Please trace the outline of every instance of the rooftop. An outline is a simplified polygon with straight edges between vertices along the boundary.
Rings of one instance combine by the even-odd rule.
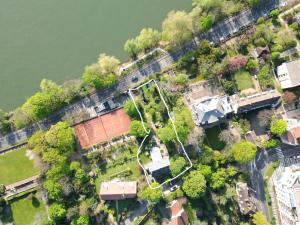
[[[246,183],[238,182],[236,185],[236,189],[238,201],[239,206],[240,210],[243,214],[247,214],[250,212],[255,210],[255,205],[254,205],[250,195],[249,196],[249,191],[248,186]]]
[[[182,207],[182,206],[178,200],[175,200],[171,202],[168,208],[169,208],[170,212],[171,219],[168,221],[163,222],[163,225],[187,225],[188,223],[188,217],[186,213]]]
[[[169,159],[165,158],[165,159],[163,158],[160,149],[157,147],[153,147],[151,150],[150,154],[152,159],[152,161],[148,166],[148,168],[151,173],[155,171],[159,170],[163,168],[169,167],[170,164]]]
[[[137,190],[137,183],[136,181],[128,182],[111,181],[109,182],[103,182],[101,183],[100,192],[100,196],[102,200],[119,200],[129,198],[133,198],[136,196]]]
[[[281,88],[285,89],[295,87],[300,85],[300,59],[286,63],[283,63],[283,64],[277,67],[277,78],[281,86]]]

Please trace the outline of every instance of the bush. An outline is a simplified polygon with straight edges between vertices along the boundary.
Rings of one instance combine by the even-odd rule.
[[[290,29],[291,28],[294,30],[298,30],[299,29],[299,25],[297,21],[295,22],[294,22],[290,25]]]
[[[280,141],[276,139],[271,139],[267,141],[262,144],[262,147],[266,149],[278,147],[280,145]]]

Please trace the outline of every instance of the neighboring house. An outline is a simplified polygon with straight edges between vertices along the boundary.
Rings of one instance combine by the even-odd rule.
[[[219,96],[213,96],[215,97],[202,98],[199,102],[195,103],[191,106],[193,117],[194,120],[197,125],[206,128],[208,128],[218,124],[226,121],[228,116],[233,112],[233,110],[228,97],[226,96],[221,97]]]
[[[153,147],[150,152],[151,157],[152,161],[151,163],[147,165],[147,168],[150,173],[153,177],[161,176],[161,175],[169,173],[169,170],[170,162],[168,157],[163,158],[159,147]]]
[[[182,207],[181,203],[177,200],[173,200],[168,207],[169,215],[170,215],[170,219],[163,221],[162,225],[189,225],[188,218],[187,214]]]
[[[260,47],[254,48],[251,52],[252,56],[258,59],[266,59],[269,54],[270,54],[270,51],[268,47],[267,46],[265,47]]]
[[[100,198],[103,200],[121,200],[129,198],[135,198],[137,194],[137,183],[136,181],[130,182],[123,182],[115,181],[111,181],[109,182],[103,182],[101,183],[100,192]]]
[[[282,89],[286,89],[295,87],[300,86],[300,59],[286,63],[284,63],[277,67],[277,79],[280,84]]]
[[[299,121],[296,119],[289,119],[287,120],[288,128],[287,126],[287,131],[281,138],[282,142],[287,144],[294,145],[299,145],[300,143],[300,121]]]
[[[283,168],[279,167],[272,176],[273,188],[274,189],[276,205],[278,217],[281,220],[276,222],[279,224],[288,225],[299,225],[300,223],[300,169],[299,165],[291,165],[293,166]]]
[[[247,112],[262,108],[269,107],[275,107],[280,103],[281,95],[278,91],[274,90],[270,90],[270,91],[261,92],[256,94],[245,97],[240,97],[237,95],[230,96],[231,98],[232,106],[235,113],[238,114]]]
[[[236,191],[237,195],[238,203],[241,213],[246,215],[250,213],[255,211],[256,209],[255,205],[251,196],[250,197],[249,189],[247,183],[239,182],[236,185]]]

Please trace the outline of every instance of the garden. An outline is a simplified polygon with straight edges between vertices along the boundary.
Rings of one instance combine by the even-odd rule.
[[[2,219],[4,223],[7,222],[12,222],[16,225],[17,225],[40,224],[43,219],[46,218],[46,211],[45,206],[42,200],[40,200],[36,193],[32,192],[15,198],[9,201],[10,211],[9,209],[10,213],[9,215],[5,215]]]
[[[238,89],[240,91],[248,89],[253,87],[253,84],[251,76],[249,72],[244,70],[239,70],[234,74],[234,78]]]
[[[35,167],[34,164],[33,160],[30,160],[28,156],[26,156],[26,152],[27,148],[25,147],[21,147],[20,149],[14,150],[10,152],[8,152],[2,155],[0,155],[0,183],[6,185],[11,184],[38,174],[38,168]]]

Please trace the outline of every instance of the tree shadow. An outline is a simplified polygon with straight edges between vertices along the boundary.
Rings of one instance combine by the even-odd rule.
[[[34,197],[32,199],[32,205],[36,208],[40,207],[40,200],[38,198]]]

